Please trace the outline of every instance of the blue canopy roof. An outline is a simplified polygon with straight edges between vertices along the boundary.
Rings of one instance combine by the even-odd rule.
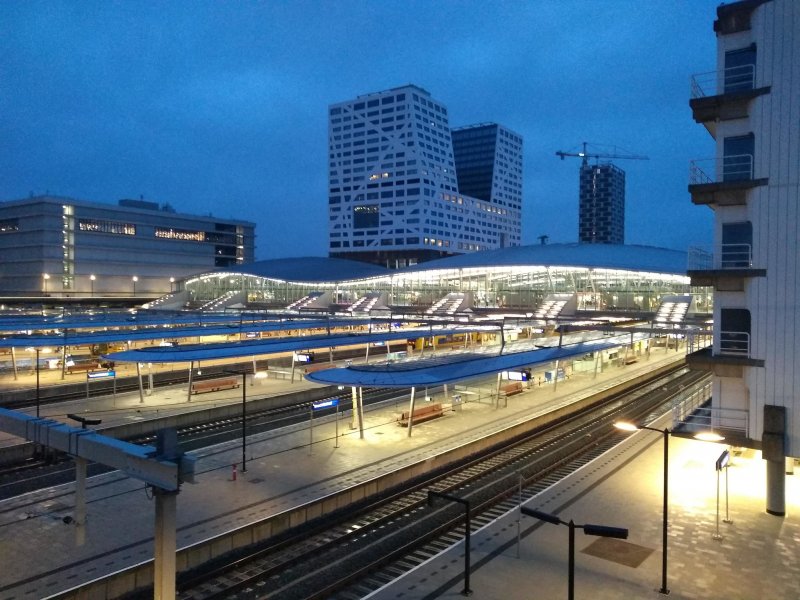
[[[499,372],[551,362],[557,360],[586,354],[627,344],[633,340],[644,339],[649,335],[640,333],[598,338],[573,344],[540,348],[526,343],[527,349],[500,354],[496,346],[491,350],[494,354],[472,352],[442,357],[428,358],[401,363],[374,365],[355,365],[344,368],[332,368],[305,375],[306,379],[316,383],[333,385],[406,388],[418,386],[430,386],[451,383],[473,378],[495,375]]]

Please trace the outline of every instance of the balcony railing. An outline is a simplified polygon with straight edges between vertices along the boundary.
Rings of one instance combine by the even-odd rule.
[[[752,267],[752,249],[751,244],[722,244],[720,256],[719,268],[724,269],[739,269]]]
[[[701,159],[690,161],[689,180],[690,185],[694,185],[735,181],[747,181],[753,179],[753,168],[754,160],[752,154],[743,154],[739,155],[730,155],[719,158]]]
[[[750,332],[728,331],[720,331],[719,353],[723,355],[741,357],[750,357]]]
[[[755,89],[755,65],[750,64],[733,67],[721,70],[696,74],[691,77],[690,92],[692,99],[718,95],[740,91]]]
[[[711,397],[711,384],[706,384],[691,391],[673,403],[672,411],[673,429],[680,431],[715,431],[719,430],[735,432],[747,435],[749,431],[749,411],[744,409],[738,409],[707,406],[708,401]]]

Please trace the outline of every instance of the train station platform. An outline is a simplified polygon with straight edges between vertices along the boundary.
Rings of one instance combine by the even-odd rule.
[[[728,468],[728,513],[725,504],[725,471],[719,482],[719,522],[717,518],[717,482],[716,461],[727,445],[671,437],[669,463],[668,598],[690,600],[796,600],[800,595],[800,473],[786,476],[786,517],[771,516],[764,510],[765,468],[758,452],[747,449],[732,458]],[[524,506],[559,517],[561,521],[628,528],[628,540],[588,536],[577,528],[575,536],[575,597],[602,600],[661,598],[662,562],[663,443],[661,434],[639,430],[626,441],[543,492],[524,502]],[[470,597],[479,600],[518,600],[567,598],[568,594],[568,527],[541,521],[513,510],[472,534]],[[395,581],[366,597],[370,600],[410,600],[456,599],[464,597],[464,540]],[[653,427],[670,425],[665,417]]]
[[[138,390],[118,393],[114,395],[94,395],[64,402],[41,404],[39,411],[41,417],[60,421],[76,427],[76,422],[66,416],[72,414],[103,420],[101,424],[92,428],[101,432],[107,428],[126,425],[134,421],[163,418],[195,411],[242,403],[242,392],[240,388],[235,388],[189,395],[187,383],[149,389],[146,374],[143,379],[145,391],[141,398]],[[249,401],[264,397],[280,395],[320,387],[305,380],[299,370],[293,383],[288,378],[288,369],[273,370],[268,377],[254,380],[251,375],[247,376],[248,385],[246,392]],[[0,449],[22,443],[21,439],[0,431]],[[36,415],[36,408],[32,406],[19,411],[32,415]],[[48,373],[51,385],[58,380],[58,374]],[[229,378],[232,376],[222,373],[217,378]]]
[[[242,441],[232,441],[194,453],[198,458],[196,484],[184,484],[178,498],[177,548],[181,549],[201,542],[223,532],[276,515],[364,481],[445,452],[468,441],[482,437],[645,372],[683,358],[683,353],[660,351],[636,363],[609,369],[593,378],[592,372],[578,373],[557,385],[536,386],[508,399],[508,407],[499,408],[478,393],[472,402],[468,397],[460,409],[414,427],[412,436],[397,423],[398,413],[408,407],[405,402],[389,401],[366,411],[364,440],[349,425],[349,414],[316,419],[311,429],[308,422],[247,438],[247,471],[234,478],[231,465],[241,462]],[[74,511],[74,484],[59,486],[0,502],[0,600],[42,599],[86,583],[104,575],[151,560],[153,553],[154,504],[145,486],[116,472],[89,479],[87,527],[78,528],[69,520]],[[599,507],[624,498],[630,507],[629,517],[638,509],[645,523],[652,505],[654,515],[647,527],[659,532],[657,488],[647,491],[647,503],[631,504],[635,494],[627,493],[598,503]],[[792,522],[791,518],[765,521],[765,531],[775,531],[775,524]],[[657,537],[644,536],[647,530],[643,525],[635,533],[654,545]],[[795,553],[800,542],[795,532],[793,546],[785,544],[786,552]],[[552,546],[551,567],[559,560],[558,546]],[[628,479],[628,484],[646,475],[636,470]],[[492,552],[487,538],[478,551]],[[645,476],[659,482],[660,470]],[[567,531],[553,531],[553,544],[559,537]],[[404,598],[426,597],[407,593]],[[510,598],[506,594],[485,597]]]

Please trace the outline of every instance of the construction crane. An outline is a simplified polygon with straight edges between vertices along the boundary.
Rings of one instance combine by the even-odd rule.
[[[557,151],[555,154],[563,160],[567,157],[577,157],[582,158],[582,165],[588,165],[588,158],[602,159],[600,158],[611,159],[624,159],[649,160],[648,156],[633,154],[621,154],[616,152],[616,146],[613,153],[594,153],[587,150],[588,143],[584,142],[582,144],[583,150],[579,152],[571,152]]]

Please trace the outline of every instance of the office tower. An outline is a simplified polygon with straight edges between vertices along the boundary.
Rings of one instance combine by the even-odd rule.
[[[580,167],[579,186],[579,243],[597,243],[624,244],[625,178],[625,171],[609,163],[592,165],[585,163]]]
[[[484,199],[463,194],[459,188],[447,108],[419,86],[409,85],[366,95],[329,106],[329,255],[398,267],[449,255],[520,244],[520,203],[514,194],[521,193],[521,167],[521,158],[508,159],[508,168],[498,169],[498,178],[512,176],[519,191],[503,190],[504,196]],[[499,145],[502,157],[513,145],[521,155],[522,139],[502,128],[515,139]]]
[[[120,295],[156,295],[171,291],[177,279],[205,270],[236,266],[253,261],[255,225],[251,222],[177,213],[170,206],[142,200],[120,200],[118,206],[55,196],[36,196],[30,198],[0,203],[0,252],[4,258],[0,263],[0,294],[11,296]]]
[[[746,0],[718,6],[713,29],[717,42],[717,71],[693,76],[691,106],[695,121],[704,125],[717,143],[715,158],[691,161],[689,190],[694,203],[712,208],[715,220],[713,264],[702,270],[690,271],[693,285],[714,285],[714,333],[711,351],[690,355],[691,365],[713,371],[711,424],[726,437],[727,444],[761,448],[767,471],[766,509],[770,514],[783,515],[785,510],[784,473],[788,457],[800,457],[800,354],[796,345],[800,337],[800,313],[797,309],[800,286],[797,239],[800,222],[797,205],[800,197],[800,104],[796,101],[800,96],[800,36],[796,35],[800,17],[800,4],[794,0]]]
[[[451,132],[459,193],[505,207],[521,215],[522,201],[522,138],[517,134],[495,123],[489,123],[455,128]],[[519,245],[521,233],[519,221],[513,223],[507,238],[501,241],[501,247]]]

